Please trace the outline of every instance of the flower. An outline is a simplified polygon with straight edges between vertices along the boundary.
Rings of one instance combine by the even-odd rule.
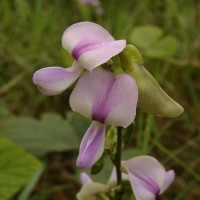
[[[78,200],[85,200],[90,199],[95,200],[100,199],[97,197],[102,197],[103,199],[107,199],[109,198],[104,198],[104,194],[109,191],[109,186],[101,183],[95,182],[94,183],[86,173],[82,172],[80,175],[80,179],[82,184],[81,190],[78,192],[76,196]]]
[[[58,94],[62,92],[74,83],[80,76],[84,69],[91,70],[102,64],[106,62],[114,56],[118,54],[125,48],[126,44],[126,40],[116,40],[111,36],[109,32],[99,25],[91,22],[79,22],[68,27],[65,31],[62,37],[62,45],[70,54],[75,60],[71,67],[67,68],[60,67],[56,66],[48,67],[41,69],[35,72],[33,76],[33,82],[39,89],[43,94],[48,95],[54,95]]]
[[[130,181],[132,189],[134,193],[137,200],[155,200],[157,196],[163,193],[169,186],[173,181],[175,177],[175,174],[173,170],[165,171],[164,167],[153,157],[149,156],[138,156],[126,161],[121,161],[121,168],[123,169],[122,176],[122,180]],[[93,182],[90,178],[86,173],[80,173],[81,182],[83,186],[77,195],[78,200],[89,199],[97,199],[94,197],[98,195],[101,196],[110,191],[117,185],[116,169],[114,168],[108,181],[107,184],[97,183],[99,182]]]
[[[83,171],[80,175],[80,179],[82,186],[81,190],[79,191],[77,195],[76,195],[78,200],[94,199],[95,200],[100,198],[97,197],[101,197],[100,199],[108,199],[108,197],[104,194],[108,192],[117,185],[116,171],[114,167],[111,174],[111,175],[107,183],[108,184],[104,184],[97,182],[92,181],[90,177],[84,172]],[[127,180],[129,179],[127,174],[123,173],[122,174],[122,178],[123,180]]]
[[[105,125],[112,125],[126,127],[130,125],[133,121],[135,117],[136,113],[136,108],[138,96],[138,92],[136,84],[133,78],[126,74],[120,74],[116,78],[112,72],[99,68],[97,68],[91,72],[87,72],[83,75],[81,77],[77,83],[70,97],[70,105],[73,110],[79,113],[92,120],[93,122],[87,131],[83,138],[80,146],[79,153],[77,160],[77,166],[83,168],[92,166],[101,156],[104,150],[105,130]]]
[[[173,170],[165,171],[164,167],[154,158],[149,156],[139,156],[124,162],[123,165],[126,169],[128,173],[130,182],[136,198],[136,200],[155,200],[157,196],[163,193],[169,186],[173,181],[175,177],[175,174]]]
[[[99,25],[91,22],[81,22],[79,23],[73,24],[73,25],[66,29],[62,37],[62,45],[79,64],[80,65],[90,71],[96,67],[108,61],[109,59],[118,54],[125,48],[126,44],[126,40],[116,40],[111,36],[109,32]]]

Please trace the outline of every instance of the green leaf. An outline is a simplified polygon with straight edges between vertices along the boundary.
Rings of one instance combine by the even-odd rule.
[[[139,26],[134,28],[130,35],[130,41],[137,46],[143,48],[147,48],[151,47],[154,43],[156,43],[163,34],[163,30],[160,28],[156,26],[152,26],[151,25],[147,26]]]
[[[4,137],[0,135],[0,200],[7,200],[11,198],[22,186],[26,184],[34,173],[39,169],[40,165],[39,161],[31,155]]]
[[[35,155],[40,156],[52,151],[62,151],[67,150],[78,149],[79,145],[79,140],[73,128],[66,119],[64,119],[60,116],[56,114],[49,113],[42,116],[41,120],[37,120],[29,117],[11,117],[6,120],[0,121],[0,128],[5,136],[9,138],[19,145],[28,150],[34,153]]]
[[[75,132],[79,139],[79,141],[81,141],[83,136],[86,132],[92,122],[90,121],[92,120],[90,120],[85,117],[84,117],[78,113],[74,112],[68,112],[67,115],[67,120],[69,124],[73,127]]]
[[[155,44],[152,48],[147,49],[145,53],[150,57],[155,58],[159,58],[170,57],[174,55],[176,51],[177,47],[177,42],[175,38],[171,36],[166,36],[168,37],[165,37],[156,43]]]
[[[140,26],[135,28],[134,28],[130,35],[130,42],[143,49],[143,53],[147,55],[148,57],[157,58],[161,58],[170,57],[174,55],[176,51],[177,47],[177,42],[174,36],[169,36],[163,37],[163,31],[161,28],[154,26]]]

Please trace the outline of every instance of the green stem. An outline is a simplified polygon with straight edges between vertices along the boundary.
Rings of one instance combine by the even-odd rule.
[[[121,175],[120,166],[121,168],[121,158],[122,142],[122,137],[121,130],[122,132],[122,127],[118,127],[117,134],[117,139],[116,152],[115,163],[117,178],[117,184],[119,187],[122,178]]]

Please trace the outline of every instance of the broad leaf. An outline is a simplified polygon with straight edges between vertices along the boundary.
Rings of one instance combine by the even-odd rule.
[[[28,150],[34,153],[35,155],[40,156],[52,151],[61,151],[74,149],[78,149],[79,145],[79,140],[72,126],[64,119],[60,116],[56,114],[49,113],[42,116],[42,120],[38,120],[28,117],[15,117],[9,118],[3,121],[0,121],[0,128],[2,132],[5,136],[9,138],[19,145]]]
[[[134,28],[130,35],[130,39],[131,43],[132,43],[141,48],[142,48],[144,55],[145,53],[148,57],[157,58],[164,58],[173,56],[175,54],[177,47],[177,43],[176,39],[172,36],[167,36],[163,37],[163,31],[161,28],[154,26],[139,26]]]
[[[86,132],[92,122],[92,121],[88,119],[85,117],[84,117],[78,113],[74,112],[68,112],[67,115],[67,120],[70,125],[74,128],[74,132],[75,132],[79,139],[79,141],[81,141],[83,136]]]
[[[161,28],[154,26],[148,25],[150,26],[139,26],[134,28],[130,35],[130,41],[137,46],[141,47],[142,48],[148,48],[150,47],[157,42],[162,35],[163,34],[163,30]]]
[[[157,58],[161,58],[173,56],[175,54],[177,46],[177,42],[175,38],[171,36],[166,36],[168,37],[165,37],[156,43],[155,44],[153,47],[146,50],[146,54],[150,57]]]
[[[22,186],[26,184],[34,173],[39,169],[40,165],[39,161],[31,155],[10,141],[6,138],[1,135],[0,136],[0,200],[7,200],[11,198]]]

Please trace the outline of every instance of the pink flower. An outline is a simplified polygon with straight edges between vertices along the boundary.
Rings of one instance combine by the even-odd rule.
[[[90,72],[86,72],[79,80],[70,97],[70,103],[72,110],[78,112],[93,121],[83,138],[80,146],[79,155],[77,161],[77,166],[83,168],[92,166],[101,156],[104,150],[105,130],[106,125],[112,125],[126,127],[130,125],[134,120],[136,113],[136,108],[138,97],[138,92],[136,84],[133,78],[126,74],[120,74],[116,78],[112,72],[99,68],[98,68]]]
[[[70,54],[75,60],[71,67],[67,68],[60,67],[56,66],[48,67],[41,69],[35,72],[33,76],[33,81],[37,86],[42,93],[46,95],[54,95],[58,94],[62,92],[74,83],[79,77],[85,68],[90,71],[97,67],[106,62],[114,56],[118,54],[125,48],[126,44],[126,40],[115,40],[109,33],[109,32],[99,25],[91,22],[80,22],[73,25],[66,29],[63,35],[62,40],[62,45]]]
[[[122,173],[122,180],[126,180],[130,181],[132,189],[135,195],[136,200],[154,200],[168,188],[175,178],[175,174],[173,170],[166,171],[162,165],[153,157],[149,156],[138,156],[126,161],[122,161],[122,167],[124,170]],[[95,198],[96,195],[101,195],[108,192],[116,186],[116,172],[115,167],[112,171],[111,177],[106,185],[97,182],[93,182],[90,178],[86,173],[81,173],[80,178],[81,176],[81,182],[83,186],[77,195],[78,200],[82,200],[86,198],[90,199]]]
[[[124,162],[123,165],[127,170],[133,191],[137,200],[155,200],[157,196],[163,193],[169,186],[173,181],[175,177],[175,174],[173,170],[166,171],[162,165],[154,158],[149,156],[139,156]]]

